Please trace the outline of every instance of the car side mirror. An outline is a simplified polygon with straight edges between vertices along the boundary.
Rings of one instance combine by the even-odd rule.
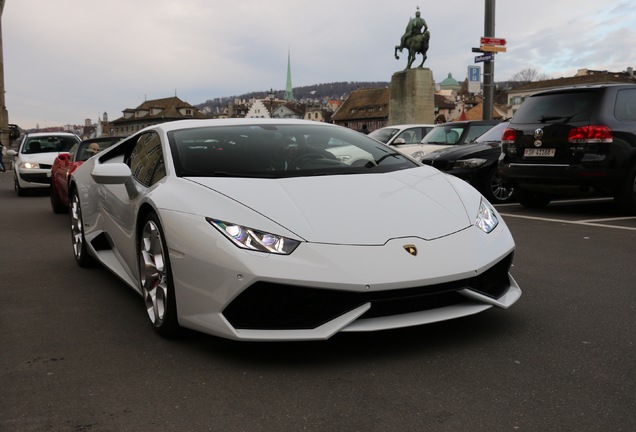
[[[11,149],[6,151],[6,155],[10,157],[14,157],[18,154],[17,153],[15,150]]]
[[[393,142],[392,144],[395,145],[401,145],[406,144],[406,142],[404,138],[396,138]]]
[[[96,164],[93,169],[91,175],[95,182],[99,184],[123,184],[127,181],[132,178],[132,173],[129,167],[123,163],[108,163],[104,164]]]

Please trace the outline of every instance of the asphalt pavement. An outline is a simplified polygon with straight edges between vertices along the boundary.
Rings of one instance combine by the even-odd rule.
[[[188,331],[177,341],[157,337],[148,324],[141,298],[104,268],[81,269],[72,256],[69,217],[52,213],[47,193],[18,198],[13,190],[12,171],[0,175],[0,431],[226,431],[530,431],[636,431],[636,218],[619,218],[608,201],[558,204],[534,213],[515,205],[499,207],[517,242],[513,274],[523,291],[520,301],[508,310],[493,309],[471,317],[404,330],[341,334],[322,342],[262,343],[233,342]]]

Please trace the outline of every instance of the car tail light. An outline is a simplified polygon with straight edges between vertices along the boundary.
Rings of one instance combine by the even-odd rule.
[[[514,144],[516,136],[516,131],[513,129],[508,128],[504,130],[502,137],[502,144]]]
[[[613,141],[613,132],[609,127],[602,125],[588,125],[590,126],[577,127],[570,130],[568,134],[568,142],[577,144],[580,143],[609,143]]]

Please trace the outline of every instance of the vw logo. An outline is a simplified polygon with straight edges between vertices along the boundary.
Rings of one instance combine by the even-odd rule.
[[[544,133],[543,129],[539,128],[534,131],[534,139],[535,137],[534,145],[535,147],[539,147],[542,145],[542,141],[541,140],[543,137]]]
[[[415,245],[409,244],[403,246],[404,250],[413,256],[416,256],[417,254],[417,247],[416,249]]]

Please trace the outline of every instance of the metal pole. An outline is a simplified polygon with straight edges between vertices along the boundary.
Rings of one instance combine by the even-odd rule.
[[[2,43],[2,16],[5,0],[0,0],[0,140],[4,146],[9,147],[10,143],[9,141],[8,112],[5,105],[5,97],[4,74],[4,63]]]
[[[483,120],[492,120],[493,116],[494,90],[494,55],[493,60],[484,62],[484,94],[482,116]],[[495,37],[495,0],[485,0],[485,20],[484,37]]]

